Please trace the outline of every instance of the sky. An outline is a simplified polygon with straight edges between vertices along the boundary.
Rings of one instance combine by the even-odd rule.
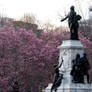
[[[0,11],[1,15],[6,16],[11,18],[15,18],[17,19],[21,18],[24,14],[28,13],[32,14],[31,13],[35,15],[37,19],[42,21],[44,22],[48,22],[56,25],[60,25],[63,23],[60,23],[60,19],[66,15],[67,14],[68,14],[70,6],[73,5],[75,6],[76,11],[82,15],[84,17],[82,18],[87,18],[88,14],[88,8],[90,4],[90,2],[89,4],[90,0],[0,0]]]

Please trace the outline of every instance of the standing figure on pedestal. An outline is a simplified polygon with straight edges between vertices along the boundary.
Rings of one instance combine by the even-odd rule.
[[[72,67],[71,74],[73,78],[72,82],[73,81],[75,83],[84,83],[84,77],[82,68],[82,64],[80,59],[80,55],[78,54],[77,53],[76,57],[72,62],[73,66]]]
[[[89,82],[89,77],[88,70],[90,69],[90,65],[86,56],[86,53],[84,53],[82,59],[81,57],[82,68],[84,76],[86,75],[87,79],[88,84]]]
[[[78,21],[82,18],[81,17],[80,15],[76,15],[76,13],[74,7],[75,6],[71,6],[69,14],[63,19],[62,18],[61,22],[67,19],[68,17],[68,24],[70,31],[70,39],[73,40],[79,40],[78,35],[78,31],[79,25]]]
[[[54,72],[55,70],[54,76],[54,80],[53,84],[51,88],[51,92],[54,90],[55,90],[55,92],[57,91],[57,87],[59,87],[61,83],[63,78],[63,74],[61,74],[59,73],[59,69],[61,66],[63,62],[63,58],[62,61],[60,65],[58,66],[56,63],[54,66]]]

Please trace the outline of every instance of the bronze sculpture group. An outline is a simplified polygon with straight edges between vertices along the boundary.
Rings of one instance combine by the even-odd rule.
[[[72,82],[77,83],[85,83],[85,82],[84,79],[85,81],[84,76],[88,77],[87,78],[87,82],[89,83],[89,77],[88,70],[90,69],[90,65],[86,56],[86,52],[85,54],[84,52],[83,57],[80,58],[80,54],[77,54],[76,57],[72,62],[72,67],[71,74],[73,78]]]
[[[90,65],[86,56],[86,52],[85,54],[84,52],[83,57],[80,58],[80,54],[77,54],[75,59],[73,60],[72,61],[72,69],[70,73],[70,74],[72,77],[72,82],[75,83],[85,83],[84,79],[85,81],[84,76],[88,77],[87,78],[87,82],[90,83],[89,78],[88,70],[90,69]],[[63,58],[62,60],[62,63],[58,66],[59,65],[54,65],[54,69],[55,71],[54,76],[54,80],[53,84],[51,88],[51,92],[54,90],[56,92],[58,87],[59,87],[62,82],[63,76],[64,75],[59,73],[59,69],[61,66],[63,62]]]

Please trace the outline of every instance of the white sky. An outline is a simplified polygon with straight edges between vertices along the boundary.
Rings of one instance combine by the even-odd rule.
[[[24,14],[25,13],[33,13],[37,18],[39,20],[52,23],[57,25],[61,25],[60,20],[60,16],[58,15],[60,15],[64,16],[66,12],[66,14],[67,14],[71,5],[75,5],[75,9],[76,9],[78,13],[81,13],[82,10],[83,14],[82,15],[87,17],[88,12],[88,8],[89,2],[90,0],[0,0],[0,13],[4,15],[2,16],[5,16],[13,18],[17,18],[17,19],[22,17]],[[79,1],[79,3],[77,2]]]

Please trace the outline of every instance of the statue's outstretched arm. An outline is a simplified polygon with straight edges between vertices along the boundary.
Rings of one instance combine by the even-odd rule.
[[[68,16],[67,16],[60,21],[62,22],[68,18]]]

